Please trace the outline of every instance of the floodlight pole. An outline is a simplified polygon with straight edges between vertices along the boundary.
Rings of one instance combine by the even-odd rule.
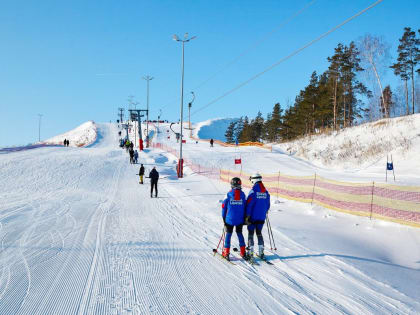
[[[148,75],[142,78],[147,81],[147,114],[146,131],[146,146],[149,147],[149,131],[148,127],[149,121],[149,113],[148,115],[149,109],[149,81],[153,80],[154,78]]]
[[[41,118],[43,115],[42,114],[38,114],[39,118],[39,143],[40,141],[40,137],[41,123]]]
[[[188,33],[185,33],[184,38],[182,41],[177,35],[174,35],[173,38],[174,40],[182,43],[182,65],[181,86],[181,94],[180,115],[180,153],[178,167],[177,173],[179,179],[183,177],[183,166],[182,149],[183,127],[183,99],[184,77],[184,45],[185,43],[190,41],[195,38],[197,37],[195,36],[188,38]]]

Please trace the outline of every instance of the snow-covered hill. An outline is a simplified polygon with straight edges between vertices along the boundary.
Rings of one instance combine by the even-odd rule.
[[[332,132],[301,138],[301,139],[279,145],[280,148],[307,160],[317,165],[342,169],[364,168],[373,164],[379,163],[384,167],[387,155],[391,158],[391,153],[396,164],[409,164],[414,168],[420,168],[420,159],[418,158],[420,151],[420,114],[413,115],[390,119],[385,119],[374,122],[348,128],[340,131]]]
[[[69,140],[69,146],[77,147],[89,145],[95,141],[97,136],[97,130],[96,125],[93,121],[89,121],[82,124],[74,129],[64,133],[48,139],[42,142],[46,144],[63,144],[64,139]]]

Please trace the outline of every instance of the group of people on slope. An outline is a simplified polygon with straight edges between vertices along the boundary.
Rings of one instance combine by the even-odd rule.
[[[120,147],[125,147],[127,152],[129,153],[130,160],[130,164],[137,164],[138,162],[138,157],[139,155],[137,150],[134,150],[134,143],[131,141],[127,139],[126,141],[122,140],[120,142]]]
[[[259,174],[255,174],[250,177],[253,186],[247,198],[241,188],[241,179],[237,177],[231,179],[231,189],[227,194],[227,196],[222,205],[222,216],[224,223],[226,232],[224,246],[222,253],[223,257],[229,260],[230,249],[231,245],[231,238],[234,228],[236,228],[236,233],[238,237],[240,246],[240,256],[247,260],[251,258],[254,254],[254,233],[256,232],[258,243],[258,256],[264,259],[264,243],[262,231],[270,205],[270,196],[262,182],[262,176]],[[243,225],[247,225],[248,233],[248,252],[246,248],[244,237],[242,233]]]
[[[153,191],[155,191],[155,198],[157,198],[158,194],[158,190],[157,186],[159,177],[159,174],[155,167],[153,167],[149,174],[149,177],[151,181],[151,189],[150,193],[151,199],[153,196]],[[139,184],[143,184],[145,182],[143,181],[145,170],[143,164],[141,164],[139,171]]]
[[[66,148],[67,147],[69,146],[69,140],[68,139],[64,139],[63,144]]]

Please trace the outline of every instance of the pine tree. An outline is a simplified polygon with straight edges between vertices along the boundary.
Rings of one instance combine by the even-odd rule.
[[[252,131],[251,133],[251,128],[248,117],[246,115],[244,118],[241,132],[239,136],[239,142],[246,142],[251,141],[252,135],[251,137]]]
[[[236,122],[231,122],[228,127],[225,133],[226,142],[229,143],[233,143],[234,141],[234,133],[236,125]]]
[[[240,141],[240,136],[243,129],[244,124],[244,120],[242,116],[241,116],[237,122],[236,125],[234,132],[234,140]]]
[[[328,75],[330,83],[332,87],[333,92],[332,96],[333,104],[333,129],[335,130],[337,129],[338,111],[338,98],[340,94],[339,88],[341,87],[341,79],[340,74],[341,76],[342,59],[343,51],[344,47],[340,42],[335,49],[335,54],[331,57],[326,58],[330,63],[328,71]]]
[[[263,136],[264,118],[262,117],[262,113],[259,111],[255,119],[250,123],[251,137],[251,141],[255,142],[259,142],[262,140]]]
[[[273,108],[273,109],[272,113],[268,115],[267,120],[265,125],[266,133],[266,139],[271,142],[277,142],[280,138],[281,127],[282,121],[281,122],[282,116],[282,111],[283,111],[280,106],[280,103],[276,103]]]
[[[406,90],[407,114],[409,114],[408,103],[408,92],[407,83],[408,79],[411,79],[412,87],[412,113],[414,114],[415,103],[414,80],[414,73],[416,70],[416,66],[420,59],[420,39],[416,38],[416,34],[413,30],[412,32],[410,27],[405,27],[403,37],[399,40],[400,44],[398,47],[398,51],[399,55],[397,60],[398,62],[392,66],[395,74],[400,76],[405,82],[406,86]]]

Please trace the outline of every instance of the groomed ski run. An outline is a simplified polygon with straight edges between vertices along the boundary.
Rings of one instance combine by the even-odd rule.
[[[147,173],[155,165],[161,175],[158,198],[150,198],[149,180],[143,186],[138,184],[138,165],[129,165],[127,153],[118,147],[118,130],[115,124],[98,124],[98,140],[88,148],[67,148],[49,147],[1,155],[0,163],[0,314],[314,314],[412,314],[420,312],[419,273],[419,233],[417,229],[390,224],[383,225],[360,218],[339,214],[295,202],[273,198],[270,214],[277,251],[266,253],[271,266],[257,258],[258,266],[252,266],[237,259],[234,266],[214,257],[211,250],[217,246],[222,229],[220,201],[229,189],[228,185],[187,171],[183,179],[176,179],[176,160],[173,155],[157,149],[144,149],[138,160],[145,165]],[[208,164],[224,160],[223,148],[215,146]],[[163,126],[155,141],[164,140],[167,126]],[[413,254],[406,259],[399,257],[397,248]],[[393,239],[386,246],[377,240],[383,236]],[[234,234],[232,240],[234,247],[237,241]],[[337,244],[342,244],[342,250],[337,250]],[[206,154],[199,157],[205,162]],[[267,248],[268,237],[264,234]]]

